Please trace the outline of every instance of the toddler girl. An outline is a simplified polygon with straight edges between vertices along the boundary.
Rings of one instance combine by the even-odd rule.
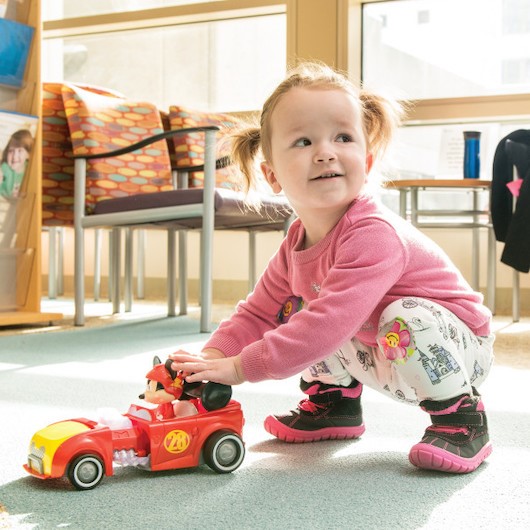
[[[230,319],[223,321],[197,357],[182,351],[172,354],[174,369],[189,372],[188,382],[207,380],[228,384],[285,378],[301,372],[301,389],[307,396],[294,411],[265,418],[265,430],[288,443],[360,437],[365,430],[360,399],[364,384],[406,404],[418,405],[431,416],[431,423],[420,442],[412,447],[408,459],[418,467],[456,473],[473,472],[491,452],[484,406],[477,389],[489,372],[493,357],[490,313],[443,251],[416,228],[384,207],[369,191],[366,185],[374,159],[381,156],[400,120],[400,107],[388,100],[356,89],[344,76],[325,66],[305,63],[290,73],[264,104],[259,127],[248,128],[235,135],[233,157],[240,166],[250,188],[255,185],[254,162],[261,153],[263,175],[275,193],[283,192],[298,215],[253,291]]]

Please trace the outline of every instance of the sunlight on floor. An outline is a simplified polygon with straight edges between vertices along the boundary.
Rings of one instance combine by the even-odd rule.
[[[15,528],[21,530],[30,530],[35,528],[39,525],[26,523],[23,522],[25,518],[31,515],[30,513],[22,514],[11,515],[5,511],[2,510],[2,506],[0,503],[0,528]]]
[[[519,322],[514,322],[510,319],[506,317],[496,317],[494,320],[494,329],[495,333],[500,334],[509,334],[513,335],[525,333],[530,333],[530,319],[526,318],[521,319]]]

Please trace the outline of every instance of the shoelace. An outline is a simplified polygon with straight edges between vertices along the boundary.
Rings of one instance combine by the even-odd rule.
[[[321,409],[325,408],[325,406],[317,404],[313,402],[308,399],[305,399],[299,402],[298,408],[303,411],[311,413],[314,413]]]
[[[469,434],[469,430],[466,426],[461,427],[451,426],[432,425],[427,429],[430,431],[440,432],[448,434],[455,434],[462,433],[466,435]]]

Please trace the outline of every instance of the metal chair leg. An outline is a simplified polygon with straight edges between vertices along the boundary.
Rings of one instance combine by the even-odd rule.
[[[133,266],[132,268],[133,245],[133,228],[125,228],[125,272],[124,277],[125,281],[124,286],[124,308],[125,312],[132,312],[132,303],[133,297],[132,288]]]
[[[184,230],[180,230],[178,236],[179,243],[178,248],[179,255],[178,259],[179,295],[179,315],[187,315],[188,297],[187,280],[188,276],[187,271],[187,232]]]
[[[215,209],[214,202],[215,174],[215,132],[211,131],[207,131],[205,135],[205,167],[204,190],[203,194],[204,200],[204,209],[201,236],[200,298],[201,302],[200,332],[210,332],[212,328],[211,320],[213,289],[213,250]]]
[[[488,263],[487,274],[488,276],[487,281],[486,302],[493,315],[496,313],[496,237],[492,226],[488,230]]]
[[[85,212],[84,211],[85,186],[86,174],[86,159],[76,159],[74,169],[74,179],[75,183],[74,196],[74,229],[75,233],[74,238],[74,290],[75,306],[74,325],[81,326],[85,325],[84,305],[85,301],[84,284],[84,228],[82,224]]]
[[[137,290],[136,295],[138,299],[145,299],[145,254],[146,232],[144,229],[139,229],[135,232],[137,232]]]
[[[112,277],[112,308],[113,314],[120,313],[120,283],[121,261],[121,230],[118,228],[112,228],[112,260],[113,264]]]
[[[57,295],[60,296],[64,295],[64,247],[65,231],[65,227],[57,227],[58,240],[57,249]]]
[[[94,240],[94,301],[99,301],[101,288],[101,249],[102,229],[95,229]]]
[[[256,269],[257,264],[256,261],[256,230],[250,230],[249,233],[249,274],[248,272],[249,277],[248,292],[253,291],[256,283],[257,274]]]
[[[51,226],[48,231],[49,242],[48,249],[49,247],[48,266],[48,299],[56,299],[57,297],[57,227]]]
[[[167,292],[168,316],[176,316],[176,263],[175,259],[176,253],[176,230],[169,228],[167,232],[168,243],[167,248]]]

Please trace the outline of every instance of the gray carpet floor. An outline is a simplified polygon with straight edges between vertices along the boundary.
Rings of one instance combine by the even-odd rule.
[[[2,425],[0,460],[0,528],[53,529],[146,529],[160,528],[213,529],[465,529],[530,528],[530,409],[527,390],[530,386],[530,368],[496,364],[482,391],[487,409],[494,452],[476,473],[458,476],[418,470],[408,463],[408,449],[419,440],[429,418],[418,409],[392,401],[366,388],[363,397],[366,432],[358,441],[332,441],[307,444],[285,444],[270,437],[261,425],[268,413],[287,411],[299,401],[298,379],[234,386],[234,398],[241,402],[246,420],[244,435],[247,453],[243,465],[232,474],[218,475],[206,467],[155,473],[130,467],[118,469],[113,477],[106,477],[95,490],[77,492],[65,480],[41,481],[27,475],[22,468],[32,434],[51,422],[82,416],[95,419],[97,408],[112,407],[123,413],[145,387],[145,376],[154,353],[163,357],[180,346],[199,347],[207,336],[199,334],[197,320],[183,317],[117,323],[101,327],[74,329],[52,333],[21,333],[0,335],[0,405]],[[519,355],[530,356],[530,347]]]

